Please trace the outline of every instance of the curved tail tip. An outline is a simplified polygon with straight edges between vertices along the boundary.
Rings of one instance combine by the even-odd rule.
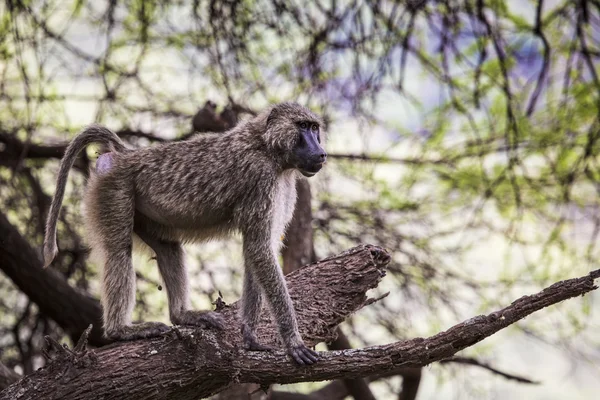
[[[58,252],[58,249],[56,243],[51,244],[53,245],[48,244],[44,244],[44,259],[43,268],[47,268],[52,262],[56,256]]]

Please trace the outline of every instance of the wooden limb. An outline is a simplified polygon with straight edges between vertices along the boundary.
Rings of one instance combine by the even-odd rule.
[[[417,338],[389,344],[358,349],[323,353],[321,362],[317,363],[301,376],[294,376],[283,363],[278,365],[278,376],[270,375],[268,371],[275,365],[270,365],[263,370],[257,369],[247,376],[260,377],[259,382],[267,382],[274,378],[279,383],[285,383],[354,377],[377,374],[391,368],[402,367],[420,367],[449,357],[461,350],[477,343],[521,319],[539,310],[567,299],[580,296],[598,288],[594,284],[594,279],[600,277],[600,270],[596,270],[583,277],[571,279],[559,282],[534,295],[521,297],[505,308],[487,315],[482,315],[471,318],[445,331],[428,338]],[[242,379],[246,379],[246,374],[241,372]]]
[[[266,352],[250,352],[242,350],[236,304],[222,311],[230,328],[223,331],[181,328],[179,336],[175,333],[169,333],[160,338],[113,344],[94,351],[89,363],[54,362],[19,381],[0,393],[0,400],[24,398],[49,399],[85,399],[93,396],[108,399],[181,399],[202,398],[222,390],[234,382],[251,382],[265,386],[275,383],[290,383],[370,376],[401,367],[420,367],[452,356],[457,352],[478,342],[534,312],[567,299],[580,296],[595,289],[594,279],[600,277],[600,269],[582,277],[559,282],[534,295],[524,296],[499,311],[471,318],[429,338],[418,338],[360,349],[323,352],[319,362],[309,367],[296,366],[284,351]],[[337,324],[367,303],[366,290],[377,285],[390,258],[383,249],[373,246],[360,246],[349,251],[303,268],[288,276],[288,285],[297,310],[301,332],[307,344],[331,340]],[[265,313],[259,332],[259,339],[266,344],[277,344],[279,340]]]
[[[24,159],[39,160],[44,161],[50,159],[61,159],[65,153],[68,143],[53,144],[49,145],[23,142],[13,134],[5,131],[0,130],[0,160],[0,165],[11,167],[20,164]],[[125,128],[115,132],[119,137],[130,137],[143,138],[153,142],[163,142],[168,141],[152,133],[126,128]],[[83,152],[77,159],[74,165],[75,169],[86,172],[89,167],[89,161]]]
[[[415,373],[413,376],[409,375],[403,377],[401,388],[401,391],[398,397],[399,400],[414,400],[416,399],[421,380],[422,374],[422,368],[414,368]]]
[[[50,268],[43,269],[39,251],[31,247],[28,242],[0,211],[0,270],[33,302],[37,305],[42,313],[57,322],[69,335],[74,341],[78,339],[89,325],[93,324],[94,328],[89,336],[90,343],[96,347],[110,342],[103,336],[101,328],[102,314],[100,303],[96,300],[69,285],[60,273]]]
[[[224,307],[223,313],[228,329],[221,331],[186,328],[181,327],[159,338],[112,344],[96,350],[88,350],[85,363],[77,362],[78,358],[60,356],[45,367],[26,377],[0,394],[0,399],[14,399],[18,392],[25,398],[48,399],[86,399],[90,397],[141,399],[167,398],[171,399],[204,397],[221,391],[234,382],[254,382],[254,378],[248,377],[246,369],[257,363],[269,363],[273,360],[283,360],[298,372],[309,368],[296,366],[284,351],[278,335],[265,307],[257,334],[260,343],[283,349],[274,353],[243,351],[238,318],[238,304]],[[377,285],[384,275],[389,256],[383,249],[373,246],[360,246],[341,254],[318,262],[296,271],[287,277],[289,291],[297,312],[301,334],[308,345],[335,339],[335,327],[348,316],[370,302],[365,292]],[[256,381],[264,387],[269,385]]]

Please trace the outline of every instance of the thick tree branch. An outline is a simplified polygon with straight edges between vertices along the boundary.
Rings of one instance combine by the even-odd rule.
[[[61,158],[66,149],[66,145],[40,145],[32,143],[24,143],[15,136],[6,132],[0,131],[0,141],[3,145],[0,149],[3,156],[11,158],[23,158],[38,159]]]
[[[0,400],[24,398],[51,399],[82,399],[91,396],[113,399],[123,398],[125,393],[129,399],[188,399],[204,397],[222,390],[232,382],[254,382],[265,386],[274,383],[289,383],[337,379],[372,375],[401,367],[419,367],[450,357],[459,351],[480,341],[513,323],[545,307],[596,289],[594,279],[600,277],[600,269],[586,276],[559,282],[534,295],[522,297],[501,310],[472,318],[429,338],[417,338],[379,346],[321,353],[321,361],[311,367],[298,367],[283,351],[269,352],[246,352],[240,345],[236,304],[222,310],[230,328],[223,332],[187,329],[177,330],[160,338],[113,344],[66,361],[62,358],[11,386],[0,394]],[[300,269],[288,276],[289,289],[297,310],[302,334],[310,345],[323,340],[331,340],[335,326],[351,313],[370,303],[365,294],[366,289],[376,286],[390,257],[382,249],[372,246],[361,246],[347,252]],[[261,341],[269,345],[279,340],[264,314],[259,332]]]
[[[211,330],[180,328],[160,338],[124,343],[117,343],[74,357],[59,357],[45,368],[26,377],[0,394],[0,399],[16,399],[19,392],[25,398],[48,399],[86,399],[93,395],[105,398],[151,399],[158,398],[181,399],[204,397],[222,390],[233,382],[251,382],[255,379],[240,381],[238,373],[243,370],[235,364],[250,366],[273,360],[289,364],[298,372],[308,370],[294,365],[284,351],[268,352],[247,352],[242,349],[237,308],[236,304],[221,309],[229,329],[222,332]],[[384,275],[389,256],[383,249],[373,246],[360,246],[341,254],[313,264],[292,273],[287,278],[290,295],[294,302],[301,333],[306,343],[310,345],[335,339],[335,327],[347,316],[373,301],[365,295],[366,291],[375,287]],[[260,342],[282,348],[278,334],[265,308],[257,333]],[[145,380],[141,386],[139,379]]]
[[[422,376],[422,369],[415,369],[415,373],[414,376],[404,376],[402,382],[401,391],[398,397],[399,400],[413,400],[416,398],[420,384]]]
[[[107,344],[108,340],[102,337],[101,324],[102,313],[100,303],[96,300],[70,286],[58,272],[52,269],[43,269],[39,251],[33,249],[30,245],[10,223],[4,215],[0,212],[0,268],[28,298],[38,306],[41,312],[56,321],[67,334],[74,340],[79,338],[89,324],[94,324],[94,329],[90,336],[90,343],[97,345]]]
[[[475,344],[517,321],[539,310],[567,299],[581,295],[598,288],[594,284],[594,279],[600,277],[600,270],[596,270],[583,277],[559,282],[534,295],[522,297],[503,309],[487,315],[476,316],[449,329],[426,339],[417,338],[385,345],[344,351],[334,351],[322,354],[322,360],[300,376],[295,376],[283,363],[278,365],[278,375],[268,373],[270,368],[276,366],[270,365],[262,369],[258,367],[250,371],[240,371],[240,379],[260,378],[256,382],[266,383],[273,379],[280,383],[289,383],[305,381],[314,381],[344,377],[371,375],[394,367],[420,367],[447,358],[459,351]]]
[[[45,145],[23,142],[14,135],[4,131],[0,131],[0,165],[13,166],[25,159],[41,160],[44,161],[50,159],[61,159],[69,143],[65,143],[50,145]],[[119,137],[128,137],[143,138],[153,142],[163,142],[168,140],[154,134],[129,128],[125,128],[115,132]],[[84,156],[79,156],[74,164],[74,168],[85,171],[88,167],[88,163]]]

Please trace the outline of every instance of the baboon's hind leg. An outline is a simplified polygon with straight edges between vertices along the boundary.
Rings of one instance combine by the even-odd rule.
[[[128,187],[127,182],[111,180],[110,182],[100,179],[92,184],[86,197],[87,209],[87,217],[91,235],[93,251],[104,261],[102,288],[102,299],[105,336],[115,340],[131,340],[158,336],[171,329],[166,325],[159,322],[146,322],[138,324],[131,324],[131,317],[135,301],[136,278],[132,262],[132,236],[134,209],[134,200],[131,186]]]
[[[168,298],[170,318],[172,323],[178,325],[189,325],[205,327],[214,327],[220,329],[224,329],[223,317],[220,313],[212,311],[203,311],[189,310],[189,289],[187,273],[183,259],[183,250],[182,246],[179,242],[162,240],[155,237],[140,225],[136,225],[135,232],[156,254],[156,258],[160,273],[166,288]],[[150,222],[146,221],[146,225]]]

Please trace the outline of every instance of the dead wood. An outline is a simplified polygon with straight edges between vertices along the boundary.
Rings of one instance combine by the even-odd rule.
[[[595,289],[594,279],[600,276],[600,269],[583,277],[559,282],[534,295],[522,297],[501,310],[472,318],[429,338],[417,338],[368,348],[323,352],[319,363],[309,367],[299,367],[283,352],[247,352],[241,349],[236,303],[223,309],[229,328],[222,332],[208,330],[181,328],[155,339],[113,344],[96,350],[87,350],[80,344],[75,351],[58,350],[56,358],[44,368],[12,385],[0,394],[0,400],[35,399],[195,399],[215,394],[233,383],[253,382],[265,387],[274,383],[290,383],[376,375],[402,367],[420,367],[449,357],[536,311],[569,298],[576,297]],[[374,246],[360,246],[342,254],[305,267],[287,276],[288,285],[297,310],[302,335],[309,344],[333,340],[336,326],[347,316],[371,302],[364,293],[376,286],[383,275],[390,256],[382,249]],[[265,312],[259,335],[264,344],[278,344],[278,339]]]

